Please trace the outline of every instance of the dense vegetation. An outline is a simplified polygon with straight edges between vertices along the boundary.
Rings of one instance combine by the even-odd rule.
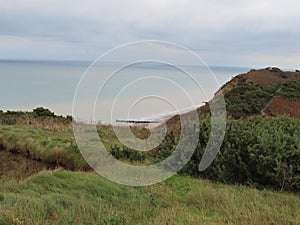
[[[131,149],[127,147],[123,147],[118,145],[115,145],[111,147],[111,152],[113,156],[117,159],[127,159],[131,161],[132,162],[141,162],[145,160],[146,158],[146,153],[141,151],[137,151],[133,149]]]
[[[300,100],[300,83],[295,81],[288,81],[282,84],[284,85],[280,86],[282,87],[278,93],[278,95],[292,100]]]
[[[201,128],[198,146],[190,161],[179,173],[198,177],[202,177],[226,183],[238,183],[252,185],[259,188],[268,187],[281,190],[300,191],[300,121],[284,116],[276,118],[255,118],[250,121],[246,120],[228,120],[224,142],[216,158],[210,167],[203,172],[199,173],[198,166],[205,149],[210,133],[210,122],[209,118],[201,118],[200,126]],[[175,137],[173,132],[169,132],[154,154],[148,155],[153,163],[161,160],[170,155],[175,147]],[[141,153],[124,147],[113,147],[113,154],[118,158],[127,159],[131,161],[141,161],[145,160],[145,153]]]
[[[48,109],[41,107],[37,107],[37,108],[30,112],[20,111],[9,111],[9,110],[5,112],[1,110],[0,111],[0,125],[33,125],[45,128],[47,124],[48,126],[49,127],[53,127],[58,125],[62,125],[60,127],[69,125],[72,120],[72,116],[67,116],[65,117],[56,115]]]
[[[272,98],[274,94],[279,87],[274,85],[275,86],[268,86],[266,87],[248,82],[246,82],[246,79],[240,79],[239,84],[235,87],[229,92],[224,95],[227,107],[228,112],[232,117],[236,119],[249,116],[256,115],[260,114],[262,110]]]
[[[198,164],[205,148],[208,135],[209,135],[209,120],[202,120],[202,125],[203,129],[200,135],[198,147],[191,161],[182,172],[195,176],[203,176],[207,178],[228,183],[237,183],[250,184],[259,187],[270,187],[283,190],[300,190],[300,120],[295,120],[285,116],[277,118],[257,118],[252,121],[241,120],[235,121],[234,120],[228,121],[226,133],[224,141],[219,153],[210,167],[201,174],[198,170]]]
[[[300,101],[300,76],[299,72],[284,72],[277,68],[265,68],[267,69],[256,71],[257,70],[252,70],[246,74],[242,74],[235,77],[234,79],[223,86],[223,90],[225,89],[224,97],[226,102],[227,112],[230,117],[235,119],[251,117],[257,115],[262,115],[264,110],[273,99],[277,96],[290,100]],[[229,89],[228,87],[232,85]]]
[[[210,133],[210,121],[208,117],[200,116],[200,125],[201,129],[197,149],[189,162],[180,173],[198,177],[203,177],[227,183],[238,183],[252,185],[259,187],[269,187],[282,190],[300,191],[300,120],[284,116],[276,118],[253,118],[250,120],[228,120],[225,138],[219,153],[213,163],[208,169],[201,173],[198,170],[198,166],[206,146]],[[71,131],[63,129],[57,130],[34,128],[30,125],[24,126],[6,125],[0,127],[0,147],[8,151],[21,153],[27,157],[43,161],[58,167],[61,166],[68,169],[75,170],[89,170],[89,167],[81,155],[78,149],[74,138]],[[175,147],[177,138],[173,131],[169,131],[164,140],[159,147],[149,152],[141,152],[125,147],[117,141],[113,131],[109,126],[98,127],[99,134],[107,147],[115,158],[135,164],[151,164],[162,160],[171,154]],[[135,134],[142,136],[145,132],[145,128],[139,129],[135,127]],[[9,116],[16,114],[10,113]],[[195,125],[191,124],[191,128]]]

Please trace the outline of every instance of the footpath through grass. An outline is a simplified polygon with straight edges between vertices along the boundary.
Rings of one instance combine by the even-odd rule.
[[[20,183],[8,183],[0,186],[0,224],[44,224],[95,224],[198,224],[295,224],[300,224],[300,216],[299,212],[300,202],[300,195],[285,193],[278,193],[266,190],[261,191],[248,187],[220,184],[188,177],[176,176],[162,183],[147,187],[128,187],[109,182],[93,172],[74,172],[58,170],[51,172],[41,172]]]

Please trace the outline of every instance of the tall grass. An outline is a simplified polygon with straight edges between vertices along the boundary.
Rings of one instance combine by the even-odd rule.
[[[300,218],[299,212],[300,200],[299,195],[286,193],[277,193],[265,190],[261,191],[247,187],[226,185],[185,177],[176,176],[162,183],[147,187],[128,187],[109,182],[94,173],[70,172],[58,170],[51,172],[42,172],[19,184],[15,183],[0,186],[0,224],[38,224],[142,224],[263,224],[299,224]]]
[[[0,126],[0,146],[8,151],[19,153],[31,158],[38,160],[42,160],[43,162],[58,166],[62,166],[68,169],[73,170],[87,169],[88,167],[85,161],[81,156],[76,144],[75,140],[71,132],[67,131],[60,131],[60,132],[49,130],[34,128],[27,126]]]

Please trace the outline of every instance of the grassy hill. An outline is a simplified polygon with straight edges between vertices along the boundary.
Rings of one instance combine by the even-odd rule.
[[[265,224],[299,224],[300,218],[299,212],[300,196],[296,194],[286,193],[278,193],[266,190],[259,190],[247,187],[220,184],[188,177],[176,176],[162,183],[147,187],[127,187],[110,182],[91,172],[73,172],[60,170],[42,172],[18,183],[12,182],[0,185],[0,224],[21,224],[26,225],[37,224],[89,224],[93,225],[100,224],[190,224]]]
[[[210,167],[203,172],[199,172],[198,166],[207,144],[210,133],[210,121],[209,117],[200,116],[200,124],[201,129],[197,146],[191,158],[187,164],[180,172],[181,174],[205,178],[226,183],[236,183],[256,186],[257,188],[267,187],[279,190],[300,191],[300,119],[293,119],[288,116],[260,118],[252,118],[252,120],[228,120],[225,134],[224,141],[217,156]],[[44,129],[33,126],[7,125],[0,127],[0,158],[1,150],[16,155],[21,155],[27,159],[34,160],[46,167],[51,168],[62,167],[69,170],[91,171],[90,168],[82,157],[77,146],[71,130]],[[157,148],[147,152],[140,152],[123,146],[116,138],[110,126],[101,126],[97,128],[101,139],[114,157],[129,164],[136,165],[149,165],[162,160],[170,155],[175,147],[177,142],[176,134],[172,130],[168,132],[165,138]],[[7,159],[6,164],[13,164],[16,156],[12,156]],[[20,171],[20,173],[31,174],[29,166]],[[135,128],[135,132],[143,135],[145,128]],[[1,167],[9,172],[10,168],[1,162]],[[5,176],[6,172],[1,172],[0,178]]]
[[[229,119],[245,119],[260,116],[267,117],[265,116],[274,117],[285,115],[295,118],[300,118],[300,71],[296,70],[295,72],[287,71],[283,71],[278,68],[273,68],[269,67],[267,68],[257,70],[253,69],[246,73],[240,74],[235,76],[230,81],[223,85],[220,89],[216,91],[215,96],[221,91],[224,97],[226,104],[227,115]],[[167,126],[171,129],[179,129],[179,125],[178,125],[180,118],[178,114],[166,121]],[[209,104],[205,104],[197,109],[199,113],[210,116],[210,111]],[[208,102],[212,102],[214,98]]]
[[[284,72],[276,68],[267,68],[262,70],[253,70],[235,77],[221,88],[224,93],[228,112],[227,128],[224,142],[219,153],[211,166],[203,173],[199,173],[197,166],[207,143],[210,127],[209,109],[207,105],[199,109],[200,126],[201,130],[197,149],[189,162],[180,174],[164,182],[148,187],[127,187],[110,182],[93,172],[81,156],[72,133],[71,117],[55,116],[50,110],[38,108],[30,112],[0,112],[0,225],[13,224],[89,224],[93,225],[104,224],[271,224],[300,224],[299,208],[300,204],[300,118],[299,108],[300,96],[300,72]],[[178,122],[179,117],[175,116],[167,122],[169,130],[161,146],[147,153],[138,154],[135,150],[126,148],[119,142],[110,126],[98,126],[98,132],[108,150],[118,159],[130,164],[147,164],[157,162],[170,154],[174,148],[175,141],[180,129]],[[134,127],[133,131],[137,137],[146,138],[150,130]]]
[[[256,70],[252,70],[247,73],[239,75],[235,77],[221,88],[224,95],[227,107],[228,116],[237,119],[256,115],[271,116],[288,115],[295,118],[300,118],[300,71],[292,72],[284,72],[277,68],[265,68],[267,69]]]

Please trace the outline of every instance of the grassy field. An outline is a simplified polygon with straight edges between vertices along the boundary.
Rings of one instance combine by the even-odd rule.
[[[61,126],[49,127],[21,124],[23,125],[0,125],[0,157],[7,162],[0,164],[0,225],[63,224],[88,224],[93,225],[112,224],[267,224],[271,225],[280,224],[300,225],[300,197],[299,192],[292,193],[275,191],[265,189],[259,190],[248,186],[223,184],[211,181],[184,176],[175,176],[164,182],[148,187],[129,187],[113,183],[91,171],[81,156],[71,131],[70,127]],[[116,139],[111,127],[102,126],[99,130],[99,134],[107,147],[120,144]],[[135,129],[138,135],[142,134],[139,129]],[[19,159],[22,163],[13,162]]]
[[[15,125],[13,126],[0,126],[0,146],[4,149],[8,151],[15,152],[19,153],[27,157],[43,161],[43,162],[59,166],[63,166],[68,169],[72,170],[76,170],[83,169],[87,166],[84,160],[81,156],[71,131],[67,131],[61,130],[62,131],[47,130],[39,128],[28,126],[19,126]]]
[[[53,166],[61,166],[70,170],[89,170],[89,167],[86,162],[82,157],[79,151],[71,128],[65,129],[62,127],[59,129],[47,129],[39,127],[26,125],[0,125],[0,148],[4,149],[7,151],[18,153],[30,158],[40,160]],[[112,146],[123,146],[117,139],[111,126],[98,126],[98,130],[101,140],[108,150],[110,150]],[[138,136],[142,136],[143,128],[134,128],[132,129]]]
[[[73,172],[61,170],[54,171],[44,171],[19,183],[11,182],[0,186],[0,224],[105,224],[300,224],[299,208],[300,204],[300,195],[285,193],[278,193],[266,190],[259,190],[248,187],[227,185],[181,176],[176,176],[162,183],[147,187],[128,187],[109,182],[93,172]]]

